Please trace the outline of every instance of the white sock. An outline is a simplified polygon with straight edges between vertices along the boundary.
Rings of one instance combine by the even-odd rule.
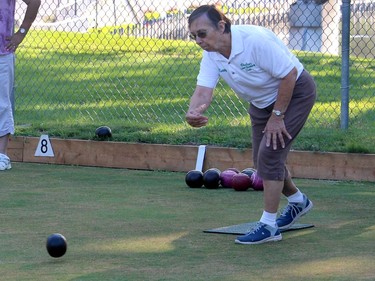
[[[303,201],[303,194],[298,188],[298,191],[292,195],[288,197],[287,198],[288,202],[293,203],[302,203]]]
[[[277,213],[270,213],[265,211],[264,210],[261,218],[260,221],[261,222],[265,224],[269,225],[273,227],[277,227],[276,221],[277,215]]]

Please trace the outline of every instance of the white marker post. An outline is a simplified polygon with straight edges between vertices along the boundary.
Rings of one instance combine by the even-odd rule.
[[[50,157],[54,157],[54,152],[49,138],[48,135],[41,135],[37,148],[35,152],[34,156],[39,157],[37,156]]]
[[[202,173],[204,159],[205,155],[206,147],[206,145],[200,145],[198,149],[198,152],[197,157],[195,170],[201,171]]]

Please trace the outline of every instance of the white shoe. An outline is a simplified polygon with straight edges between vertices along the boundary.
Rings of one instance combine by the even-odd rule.
[[[8,170],[11,169],[11,164],[10,159],[7,155],[0,153],[0,171]]]

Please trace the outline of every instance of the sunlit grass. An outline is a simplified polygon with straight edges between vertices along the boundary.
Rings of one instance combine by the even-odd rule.
[[[162,236],[158,236],[151,233],[149,236],[145,236],[137,238],[111,241],[103,241],[97,242],[90,244],[88,244],[84,247],[89,251],[97,251],[111,253],[161,253],[175,250],[176,248],[173,244],[175,241],[188,234],[186,231],[182,233],[174,233]]]
[[[307,274],[310,276],[310,280],[317,279],[328,280],[332,279],[337,280],[343,279],[345,280],[358,278],[358,276],[362,276],[359,280],[363,278],[366,279],[374,277],[371,273],[366,273],[368,269],[372,267],[373,263],[370,257],[363,256],[360,254],[351,256],[336,258],[320,259],[315,261],[307,262],[302,262],[294,266],[281,274],[286,276],[290,276],[291,278],[302,277]]]

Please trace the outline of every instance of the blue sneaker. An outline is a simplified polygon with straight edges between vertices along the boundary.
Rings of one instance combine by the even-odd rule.
[[[253,230],[252,230],[248,233],[242,236],[237,237],[237,238],[234,243],[241,244],[259,244],[267,242],[275,241],[279,241],[282,240],[282,236],[278,228],[273,227],[269,225],[259,222],[258,222]]]
[[[289,228],[302,216],[312,209],[313,205],[312,201],[309,200],[306,196],[307,195],[303,195],[304,201],[301,203],[288,203],[288,204],[283,211],[279,217],[276,221],[277,224],[280,230],[285,230]]]

